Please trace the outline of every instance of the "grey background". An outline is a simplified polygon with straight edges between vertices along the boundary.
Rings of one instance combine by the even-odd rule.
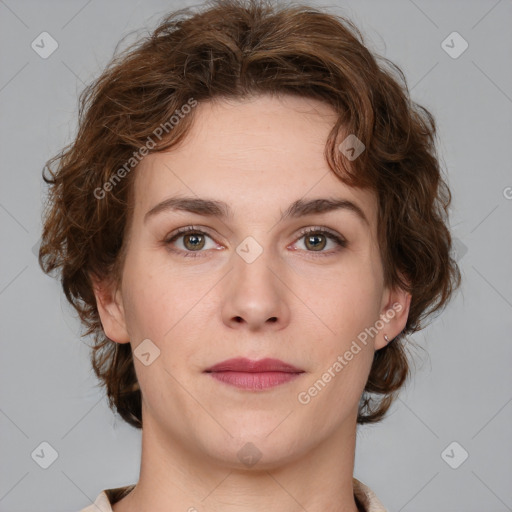
[[[451,222],[464,285],[443,315],[413,338],[429,355],[417,350],[415,375],[382,424],[358,429],[355,476],[370,486],[390,511],[497,512],[512,510],[512,344],[511,220],[512,216],[512,126],[512,1],[375,1],[313,2],[352,19],[363,31],[371,48],[396,62],[405,72],[414,100],[430,109],[439,124],[440,152],[454,197]],[[76,319],[61,292],[59,282],[41,273],[35,257],[41,228],[41,203],[45,190],[40,176],[43,163],[73,138],[76,128],[77,98],[84,85],[100,73],[121,37],[133,29],[153,28],[163,13],[186,4],[167,1],[0,1],[0,135],[1,153],[0,224],[1,228],[0,275],[1,384],[0,389],[0,511],[76,511],[91,503],[102,489],[137,482],[140,456],[140,433],[111,413],[90,369],[89,354]],[[31,43],[42,31],[48,31],[60,46],[48,59],[42,59],[31,47]],[[469,42],[469,48],[455,60],[444,51],[440,43],[455,30]],[[30,455],[45,440],[58,452],[58,459],[47,469],[42,469]],[[452,469],[440,455],[455,440],[470,454],[458,469]],[[459,448],[453,452],[452,460],[460,456]]]

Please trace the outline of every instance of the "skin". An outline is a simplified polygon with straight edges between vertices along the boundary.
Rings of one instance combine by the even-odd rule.
[[[384,288],[382,265],[377,245],[377,201],[372,191],[348,187],[331,172],[323,156],[325,141],[336,118],[329,105],[306,98],[258,96],[247,100],[198,103],[195,123],[183,144],[166,152],[147,155],[135,170],[135,203],[121,283],[96,282],[95,291],[105,334],[116,343],[131,343],[133,351],[146,338],[159,348],[161,354],[147,367],[135,356],[134,362],[143,397],[142,459],[139,482],[131,493],[112,507],[115,512],[157,511],[253,512],[257,510],[288,512],[358,512],[352,491],[358,404],[368,377],[374,353],[405,328],[411,296],[404,291]],[[214,379],[203,371],[216,363],[238,356],[253,359],[275,357],[304,370],[300,378],[265,391],[240,390]],[[402,307],[386,324],[308,404],[299,403],[297,396],[315,383],[363,331],[392,310],[393,303]],[[144,221],[144,215],[159,202],[177,194],[226,201],[234,211],[233,219],[222,219],[185,212],[165,211]],[[279,216],[294,200],[324,197],[346,198],[360,206],[369,221],[368,226],[349,210],[338,210],[279,222]],[[185,234],[166,246],[164,242],[178,228],[192,225],[207,232],[199,257],[184,257],[182,253],[194,251],[194,241]],[[320,255],[300,232],[301,228],[328,227],[348,241],[345,249],[319,234]],[[248,235],[254,238],[264,251],[250,264],[235,249]],[[254,444],[262,457],[250,468],[236,456],[246,443]]]

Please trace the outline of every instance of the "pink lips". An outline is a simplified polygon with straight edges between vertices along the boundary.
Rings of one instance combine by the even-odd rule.
[[[257,361],[251,360],[244,358],[236,358],[221,362],[204,371],[208,373],[214,378],[225,383],[239,388],[253,390],[261,390],[270,388],[290,381],[305,372],[304,371],[277,359],[268,358]]]

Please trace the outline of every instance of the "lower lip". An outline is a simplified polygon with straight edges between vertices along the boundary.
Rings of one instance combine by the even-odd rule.
[[[255,390],[262,390],[271,388],[288,382],[298,377],[301,373],[294,373],[274,371],[270,372],[259,372],[255,373],[251,372],[225,371],[220,372],[210,372],[210,375],[214,378],[225,383],[242,389]]]

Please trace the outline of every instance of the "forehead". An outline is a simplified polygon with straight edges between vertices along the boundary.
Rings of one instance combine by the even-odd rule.
[[[199,103],[195,108],[194,121],[186,137],[179,145],[164,152],[153,153],[145,157],[137,168],[135,183],[135,217],[141,217],[156,204],[171,196],[179,195],[215,199],[228,203],[235,215],[246,215],[251,219],[257,214],[262,223],[267,214],[275,219],[276,213],[285,209],[293,202],[301,198],[333,197],[346,199],[359,205],[371,223],[376,221],[376,202],[373,191],[350,187],[342,182],[330,169],[324,157],[324,150],[327,137],[338,117],[329,105],[316,100],[290,96],[277,97],[259,96],[244,100],[220,100]]]

